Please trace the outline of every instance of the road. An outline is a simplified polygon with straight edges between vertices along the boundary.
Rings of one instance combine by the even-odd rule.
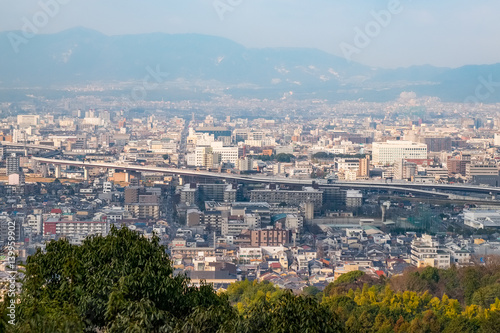
[[[79,161],[33,157],[33,159],[39,163],[58,165],[64,165],[80,167],[92,167],[130,171],[141,172],[161,173],[174,175],[228,180],[240,182],[254,183],[313,186],[314,179],[294,179],[282,177],[252,176],[227,173],[219,173],[204,171],[199,171],[187,169],[170,168],[112,163],[107,163],[87,161]],[[433,186],[426,183],[424,188],[430,188],[431,190],[414,188],[407,183],[403,184],[394,183],[390,184],[375,182],[337,182],[332,184],[318,184],[322,187],[338,187],[350,189],[370,189],[375,190],[398,191],[410,191],[414,194],[421,194],[425,196],[448,198],[453,198],[454,194],[445,193],[432,190]],[[473,190],[477,189],[484,193],[489,193],[490,189],[479,187],[467,187],[467,191],[474,192]],[[435,184],[444,190],[456,189],[459,187],[450,186],[447,188],[439,184]]]

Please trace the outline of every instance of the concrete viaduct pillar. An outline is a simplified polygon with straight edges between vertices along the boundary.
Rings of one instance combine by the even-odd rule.
[[[57,164],[55,166],[55,178],[61,178],[61,165]]]

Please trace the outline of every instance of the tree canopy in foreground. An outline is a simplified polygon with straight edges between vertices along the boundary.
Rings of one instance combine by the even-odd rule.
[[[72,245],[65,239],[48,243],[44,252],[40,250],[28,258],[25,268],[25,276],[16,312],[16,325],[9,325],[6,308],[9,299],[4,300],[0,307],[2,318],[0,332],[214,332],[294,332],[298,330],[313,332],[337,332],[334,316],[327,308],[307,298],[295,296],[287,291],[271,302],[264,298],[253,303],[244,314],[239,314],[230,304],[225,294],[217,295],[210,286],[192,287],[184,275],[174,276],[172,266],[164,247],[159,245],[157,238],[148,239],[126,228],[119,229],[113,228],[107,237],[94,236],[85,240],[81,246]],[[324,318],[319,322],[310,322],[313,317]],[[331,329],[324,326],[329,324]]]
[[[16,311],[16,325],[9,324],[8,310],[9,298],[0,304],[0,332],[126,332],[199,332],[242,333],[265,332],[278,333],[295,332],[500,332],[500,265],[478,266],[440,270],[428,268],[407,272],[402,276],[387,280],[376,280],[360,272],[352,272],[332,283],[322,292],[312,287],[305,289],[302,296],[278,288],[269,282],[243,281],[231,285],[226,293],[218,294],[208,285],[193,287],[184,275],[175,275],[164,247],[159,245],[157,237],[150,240],[126,228],[118,229],[113,228],[107,237],[96,236],[86,239],[82,246],[74,246],[64,239],[47,243],[46,250],[29,257],[25,266],[25,275]]]

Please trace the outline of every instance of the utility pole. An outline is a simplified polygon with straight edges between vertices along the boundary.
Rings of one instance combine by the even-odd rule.
[[[26,131],[24,131],[24,149],[25,157],[28,157],[27,145],[26,140],[27,140],[26,137]]]
[[[214,229],[213,235],[214,241],[213,239],[214,247],[214,253],[215,255],[216,247],[216,233]]]

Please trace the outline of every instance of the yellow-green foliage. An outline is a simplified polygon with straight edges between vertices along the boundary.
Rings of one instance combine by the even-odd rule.
[[[383,289],[374,287],[370,288],[366,285],[362,288],[343,295],[324,296],[322,303],[330,307],[331,311],[337,314],[341,321],[345,321],[345,329],[349,332],[438,332],[447,331],[452,327],[468,332],[491,332],[483,328],[496,323],[500,323],[500,302],[498,298],[488,309],[475,304],[463,307],[456,299],[450,299],[446,294],[442,298],[434,297],[427,292],[419,293],[413,291],[395,292],[388,286]]]
[[[315,288],[307,288],[301,296],[279,289],[270,282],[242,281],[231,285],[225,293],[217,295],[211,286],[192,287],[185,276],[173,274],[170,260],[157,238],[149,240],[126,228],[113,229],[107,237],[98,236],[87,239],[82,246],[76,247],[63,240],[49,243],[45,252],[39,251],[27,259],[21,293],[16,308],[16,325],[9,324],[8,296],[0,305],[0,332],[30,333],[43,332],[166,332],[233,333],[352,332],[389,333],[411,332],[500,333],[500,265],[475,266],[459,269],[440,270],[431,268],[408,272],[394,279],[380,280],[353,271],[329,285],[321,295]]]
[[[259,282],[255,280],[251,282],[247,280],[234,283],[229,286],[227,291],[228,299],[232,305],[236,305],[241,314],[244,310],[244,309],[254,304],[263,298],[269,301],[276,300],[282,295],[284,291],[276,287],[271,283],[267,281],[263,282]]]

